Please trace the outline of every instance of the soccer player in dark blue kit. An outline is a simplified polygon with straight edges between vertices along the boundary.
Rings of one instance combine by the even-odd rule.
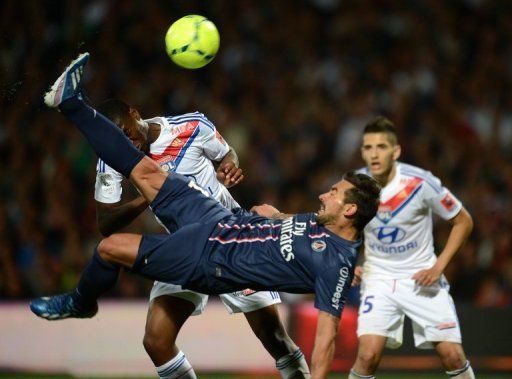
[[[219,294],[249,288],[257,290],[276,290],[295,293],[316,293],[315,306],[320,310],[311,367],[313,378],[325,378],[328,374],[334,353],[334,342],[346,295],[352,281],[360,235],[364,227],[375,215],[379,202],[380,188],[376,181],[363,174],[348,173],[326,193],[319,196],[321,206],[319,212],[294,215],[281,214],[273,206],[265,205],[252,208],[259,216],[243,211],[233,213],[222,206],[192,180],[177,174],[163,171],[160,166],[133,146],[118,127],[82,101],[80,84],[84,67],[89,57],[86,52],[74,60],[57,80],[45,97],[45,103],[51,107],[57,107],[86,137],[100,158],[117,171],[130,179],[150,204],[154,212],[165,225],[178,231],[170,235],[115,234],[102,240],[96,248],[92,259],[83,272],[75,291],[66,294],[36,299],[31,304],[32,311],[39,316],[50,319],[63,316],[82,318],[91,317],[96,313],[98,296],[114,286],[121,266],[148,278],[181,285],[185,288],[208,294]]]

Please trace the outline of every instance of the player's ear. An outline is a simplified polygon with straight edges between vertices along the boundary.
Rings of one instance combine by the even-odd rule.
[[[345,217],[350,218],[354,217],[356,215],[357,211],[357,205],[354,203],[346,203],[344,206],[343,213]]]
[[[397,145],[394,146],[393,157],[394,160],[398,160],[401,154],[401,146],[397,144]]]

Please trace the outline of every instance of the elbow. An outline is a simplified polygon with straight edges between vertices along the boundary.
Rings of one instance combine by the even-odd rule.
[[[473,218],[472,217],[466,209],[463,209],[463,220],[466,227],[467,233],[468,236],[472,231],[474,226]]]

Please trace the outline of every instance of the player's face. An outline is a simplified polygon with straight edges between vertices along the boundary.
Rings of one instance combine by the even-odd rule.
[[[390,140],[390,136],[386,133],[368,133],[363,135],[363,143],[361,148],[362,156],[371,174],[376,177],[388,175],[391,171],[395,162],[398,158],[400,154],[400,146],[394,143]]]
[[[121,128],[125,134],[132,142],[137,148],[141,150],[146,151],[148,147],[147,138],[148,140],[148,126],[146,122],[142,120],[138,111],[132,108],[128,117],[124,118]]]
[[[350,214],[353,214],[355,205],[345,203],[345,191],[353,187],[353,185],[347,181],[343,180],[331,186],[329,191],[319,196],[321,203],[320,208],[317,213],[317,220],[320,224],[327,225],[332,225],[337,224],[340,219],[341,218]]]

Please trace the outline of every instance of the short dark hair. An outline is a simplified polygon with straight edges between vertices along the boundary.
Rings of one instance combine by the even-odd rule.
[[[398,136],[396,127],[392,121],[387,118],[383,116],[378,116],[367,123],[364,128],[363,134],[374,133],[386,133],[389,137],[391,143],[395,145],[398,143]]]
[[[379,207],[381,186],[377,181],[368,175],[357,173],[354,170],[343,174],[343,179],[355,186],[345,191],[345,197],[344,202],[358,205],[357,206],[357,211],[353,219],[354,225],[359,232],[361,232],[370,220],[374,218]]]
[[[126,103],[120,100],[116,99],[108,99],[101,103],[96,109],[102,114],[113,122],[119,127],[121,127],[123,123],[123,119],[129,115],[130,111],[130,106]]]

